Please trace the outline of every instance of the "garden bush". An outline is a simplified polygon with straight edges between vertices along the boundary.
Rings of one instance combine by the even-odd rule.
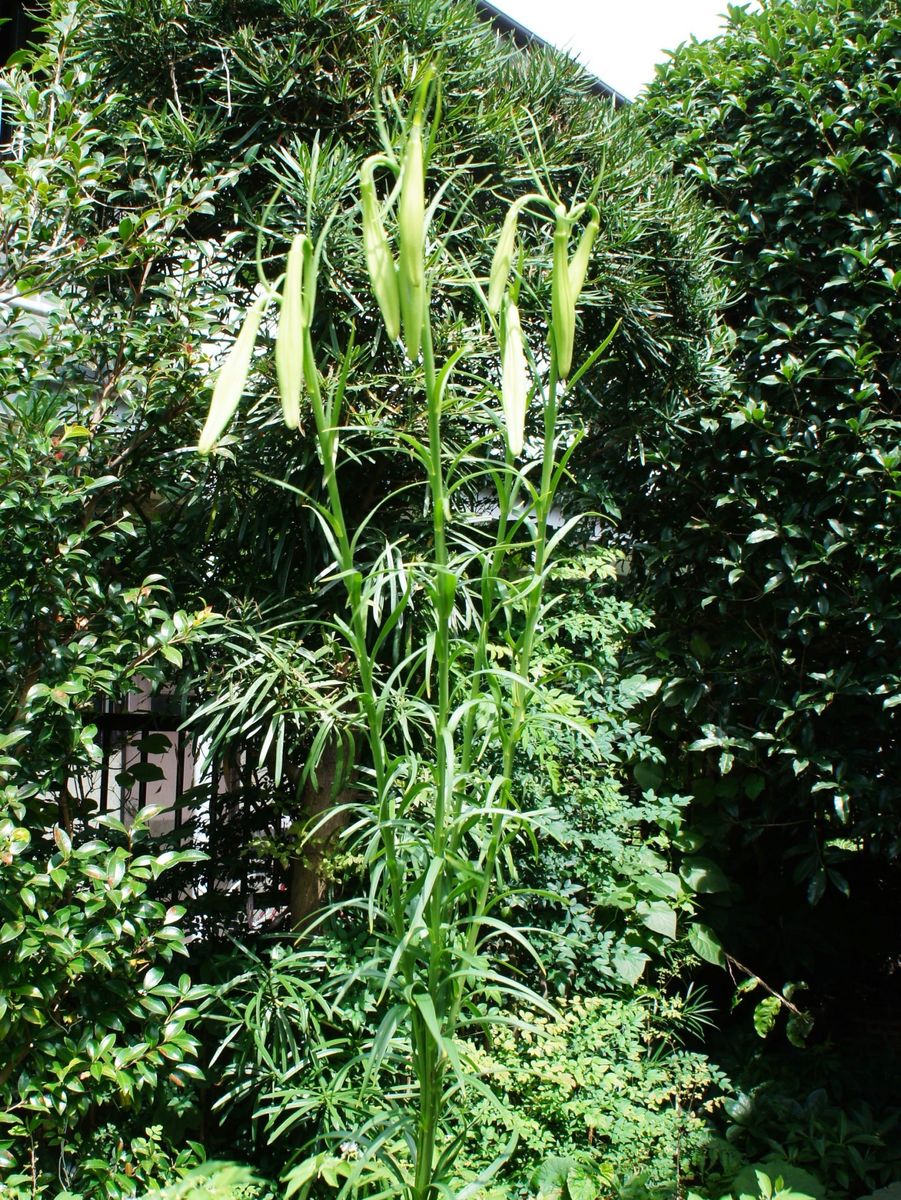
[[[756,912],[767,920],[803,891],[814,904],[831,888],[847,894],[851,881],[897,857],[899,680],[893,647],[898,639],[898,368],[899,282],[897,79],[901,31],[897,4],[835,0],[771,1],[759,13],[734,9],[722,38],[684,47],[660,73],[642,105],[646,128],[721,215],[723,275],[733,294],[724,315],[734,344],[726,393],[692,392],[642,437],[646,485],[630,491],[625,523],[636,535],[635,565],[660,634],[652,649],[667,679],[656,724],[671,762],[686,747],[685,773],[693,785],[697,826],[738,854],[732,869],[772,900]],[[786,957],[804,955],[797,941]]]

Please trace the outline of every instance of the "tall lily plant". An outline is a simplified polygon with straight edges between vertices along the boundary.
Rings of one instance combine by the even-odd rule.
[[[280,306],[275,358],[285,423],[296,429],[304,411],[312,414],[324,481],[323,500],[311,499],[334,557],[331,582],[340,581],[347,601],[332,623],[356,666],[348,702],[359,748],[344,836],[366,864],[369,894],[345,902],[369,925],[371,952],[363,967],[332,973],[317,989],[322,1023],[334,1028],[343,997],[360,977],[378,994],[376,1030],[353,1055],[326,1046],[321,1063],[333,1113],[356,1112],[355,1124],[335,1116],[334,1145],[307,1159],[290,1175],[289,1194],[305,1192],[318,1177],[349,1192],[427,1200],[454,1185],[459,1142],[445,1134],[446,1114],[460,1090],[485,1087],[469,1068],[462,1040],[478,1028],[546,1005],[515,971],[503,968],[504,945],[532,955],[528,934],[504,918],[517,889],[514,848],[534,841],[543,815],[521,807],[515,785],[517,750],[529,721],[571,719],[555,712],[532,669],[545,609],[544,586],[554,550],[571,526],[552,526],[555,497],[577,437],[558,437],[559,400],[581,372],[572,373],[577,306],[598,228],[597,210],[588,202],[568,206],[536,172],[535,192],[514,201],[499,233],[488,280],[478,278],[466,263],[455,274],[480,296],[486,318],[481,329],[442,360],[436,353],[432,309],[450,252],[431,231],[443,197],[428,200],[431,80],[420,84],[398,144],[363,162],[359,178],[363,255],[386,332],[424,396],[424,434],[381,429],[377,436],[393,451],[415,459],[431,524],[430,553],[403,560],[397,548],[363,563],[360,551],[367,527],[349,528],[342,489],[342,410],[353,354],[326,378],[321,372],[313,334],[317,276],[323,243],[297,233],[278,289],[253,305],[216,385],[199,449],[210,453],[232,419],[246,382],[263,308],[274,299]],[[527,211],[532,235],[551,241],[550,310],[527,324],[547,329],[546,345],[528,345],[519,312],[523,286],[518,226]],[[456,382],[473,362],[484,362],[484,331],[495,340],[496,358],[472,403],[471,368],[466,375],[466,448],[444,437],[447,420],[460,422]],[[476,495],[484,514],[477,524],[465,507]],[[305,1116],[295,1099],[286,1123]],[[402,627],[416,636],[391,638]]]

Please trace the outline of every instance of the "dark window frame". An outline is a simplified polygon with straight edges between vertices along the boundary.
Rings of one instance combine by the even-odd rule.
[[[40,0],[11,0],[11,12],[4,11],[0,31],[0,69],[6,66],[11,56],[34,40],[40,18],[39,11],[41,7]],[[0,146],[7,144],[12,134],[12,129],[0,106]]]

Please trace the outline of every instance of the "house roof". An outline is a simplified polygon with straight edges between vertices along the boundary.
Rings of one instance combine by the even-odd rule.
[[[500,31],[511,35],[515,43],[522,47],[533,45],[554,49],[547,41],[487,0],[475,0],[477,10],[484,19],[489,21]],[[599,95],[612,99],[616,107],[630,104],[628,98],[585,68],[586,73],[591,81],[592,89]]]

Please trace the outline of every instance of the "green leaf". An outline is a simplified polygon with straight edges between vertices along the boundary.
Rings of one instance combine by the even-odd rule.
[[[709,926],[699,923],[692,923],[688,929],[688,940],[695,953],[703,960],[718,966],[725,967],[726,963],[725,953],[717,936]]]
[[[634,885],[644,893],[664,900],[668,899],[673,900],[678,899],[682,891],[679,877],[672,872],[664,871],[651,875],[643,875],[636,878]]]
[[[108,952],[101,948],[92,948],[85,949],[85,953],[108,972],[114,971],[114,965],[111,957]]]
[[[181,650],[170,644],[165,642],[160,644],[160,651],[164,658],[171,663],[180,668],[183,666],[183,656]]]
[[[72,842],[67,832],[58,826],[54,826],[53,831],[53,838],[58,850],[64,859],[69,857],[72,851]]]
[[[637,947],[627,943],[619,942],[612,957],[612,964],[618,977],[628,984],[633,986],[638,983],[649,961],[649,956]]]
[[[677,935],[677,916],[676,911],[662,901],[640,902],[637,907],[637,911],[641,918],[643,924],[649,929],[669,939],[675,939]]]
[[[767,996],[755,1006],[753,1017],[754,1028],[759,1037],[765,1038],[773,1028],[782,1006],[780,999],[773,996]]]
[[[786,1037],[791,1044],[800,1049],[805,1048],[807,1040],[814,1026],[814,1018],[805,1012],[789,1013],[786,1024]]]
[[[156,967],[151,967],[145,974],[142,981],[142,985],[145,990],[150,991],[154,989],[164,978],[164,972],[160,969]]]
[[[701,857],[693,857],[685,859],[680,869],[680,876],[686,887],[690,891],[701,894],[710,894],[729,890],[730,885],[729,881],[722,871],[712,860]]]
[[[638,762],[633,768],[633,776],[636,782],[643,791],[655,790],[660,787],[664,777],[663,769],[659,764],[644,762]]]

